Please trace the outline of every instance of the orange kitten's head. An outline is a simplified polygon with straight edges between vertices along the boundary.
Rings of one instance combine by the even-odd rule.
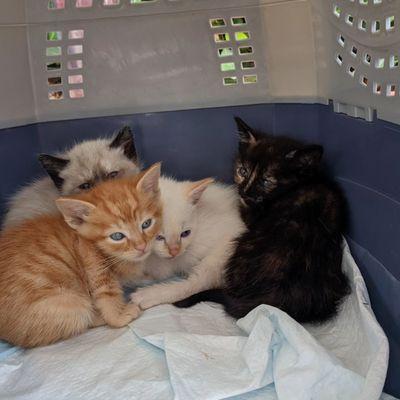
[[[155,163],[152,167],[134,177],[104,182],[88,192],[79,195],[60,198],[56,202],[67,224],[81,236],[94,242],[105,254],[122,260],[135,262],[144,260],[150,253],[153,240],[160,230],[161,222],[161,205],[159,189],[160,165]]]

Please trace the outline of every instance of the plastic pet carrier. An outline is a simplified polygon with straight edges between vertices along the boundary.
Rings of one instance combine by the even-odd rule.
[[[36,158],[39,153],[53,154],[80,141],[110,135],[124,125],[132,126],[139,155],[145,166],[161,160],[164,172],[180,179],[199,179],[210,175],[227,182],[232,182],[232,160],[237,148],[236,126],[233,117],[239,116],[255,129],[276,135],[287,135],[324,146],[326,165],[345,191],[350,205],[351,227],[345,238],[367,286],[373,311],[389,342],[389,362],[384,392],[400,397],[400,171],[400,3],[396,0],[0,0],[0,211],[4,216],[8,199],[22,186],[44,174]],[[50,359],[61,356],[42,348],[40,355],[33,350],[24,358],[22,351],[7,347],[0,355],[0,398],[37,398],[31,393],[41,393],[42,398],[67,398],[63,384],[70,385],[68,373],[58,384],[59,392],[41,392],[35,378]],[[120,340],[119,331],[111,331],[112,338],[96,337],[107,358],[107,346]],[[175,398],[224,398],[197,393],[197,397],[176,388],[173,381]],[[171,398],[164,394],[125,394],[125,398]],[[82,357],[71,347],[60,361],[66,365],[75,356]],[[114,373],[111,368],[97,377],[98,381]],[[156,340],[148,339],[147,346],[164,347]],[[367,372],[372,375],[386,374],[384,370]],[[24,367],[26,358],[38,360]],[[79,370],[80,375],[90,374],[87,368]],[[364,304],[369,305],[368,295],[364,292]],[[178,309],[170,314],[177,318]]]

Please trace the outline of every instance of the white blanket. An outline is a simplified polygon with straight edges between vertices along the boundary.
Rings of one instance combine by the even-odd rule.
[[[345,302],[339,316],[334,320],[322,326],[301,326],[280,310],[262,305],[237,322],[225,315],[219,306],[211,303],[202,303],[190,309],[182,310],[169,305],[159,306],[147,311],[128,328],[116,330],[105,327],[94,329],[81,336],[50,346],[27,351],[11,348],[0,354],[0,399],[27,399],[31,400],[76,399],[204,400],[231,398],[237,399],[322,400],[370,400],[379,399],[385,379],[388,360],[388,341],[372,313],[364,281],[346,246],[343,265],[352,282],[353,292]]]

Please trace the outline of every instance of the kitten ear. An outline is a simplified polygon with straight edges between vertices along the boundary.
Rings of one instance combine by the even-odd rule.
[[[241,118],[237,117],[235,117],[236,124],[237,124],[239,139],[240,144],[252,145],[256,143],[257,141],[256,136],[252,128],[247,125]]]
[[[56,200],[56,205],[63,216],[65,221],[71,228],[76,229],[83,224],[92,211],[96,208],[94,205],[88,202],[80,200],[67,198],[60,198]]]
[[[155,195],[159,193],[159,181],[161,170],[161,163],[154,164],[145,171],[142,176],[138,182],[136,186],[137,190],[138,190],[144,193],[151,193]]]
[[[55,185],[58,189],[61,189],[64,180],[59,175],[62,170],[68,165],[70,161],[68,159],[64,159],[57,157],[49,155],[44,154],[40,154],[37,158],[50,177],[53,181]]]
[[[310,145],[301,149],[293,150],[286,154],[286,158],[292,160],[301,167],[308,168],[317,167],[321,160],[323,153],[323,147],[319,145]]]
[[[122,148],[126,157],[133,161],[137,161],[137,154],[135,145],[134,141],[134,137],[131,128],[128,126],[124,126],[116,135],[108,147],[113,148]]]
[[[188,197],[192,203],[193,205],[197,204],[201,197],[204,192],[210,184],[214,182],[214,178],[207,178],[200,181],[195,182],[191,185],[188,193]]]

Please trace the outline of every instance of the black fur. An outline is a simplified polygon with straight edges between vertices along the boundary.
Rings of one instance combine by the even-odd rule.
[[[224,304],[226,312],[236,318],[241,318],[258,305],[266,304],[278,307],[300,322],[322,322],[334,316],[342,300],[350,291],[348,280],[341,268],[342,254],[342,234],[346,228],[346,202],[338,185],[326,176],[320,166],[323,148],[316,145],[306,145],[291,139],[282,137],[262,136],[253,131],[242,120],[237,120],[240,133],[240,141],[235,177],[243,203],[242,214],[248,229],[237,241],[236,249],[226,266],[225,273],[226,287],[221,291],[214,290],[201,293],[179,302],[178,306],[190,306],[199,301],[210,300]]]
[[[133,161],[137,161],[137,154],[133,134],[129,126],[124,126],[117,134],[110,145],[110,148],[116,148],[120,147],[123,148],[125,156]]]
[[[45,154],[41,154],[37,157],[39,161],[50,177],[53,181],[57,189],[61,189],[64,179],[59,176],[60,172],[69,164],[69,160]]]

